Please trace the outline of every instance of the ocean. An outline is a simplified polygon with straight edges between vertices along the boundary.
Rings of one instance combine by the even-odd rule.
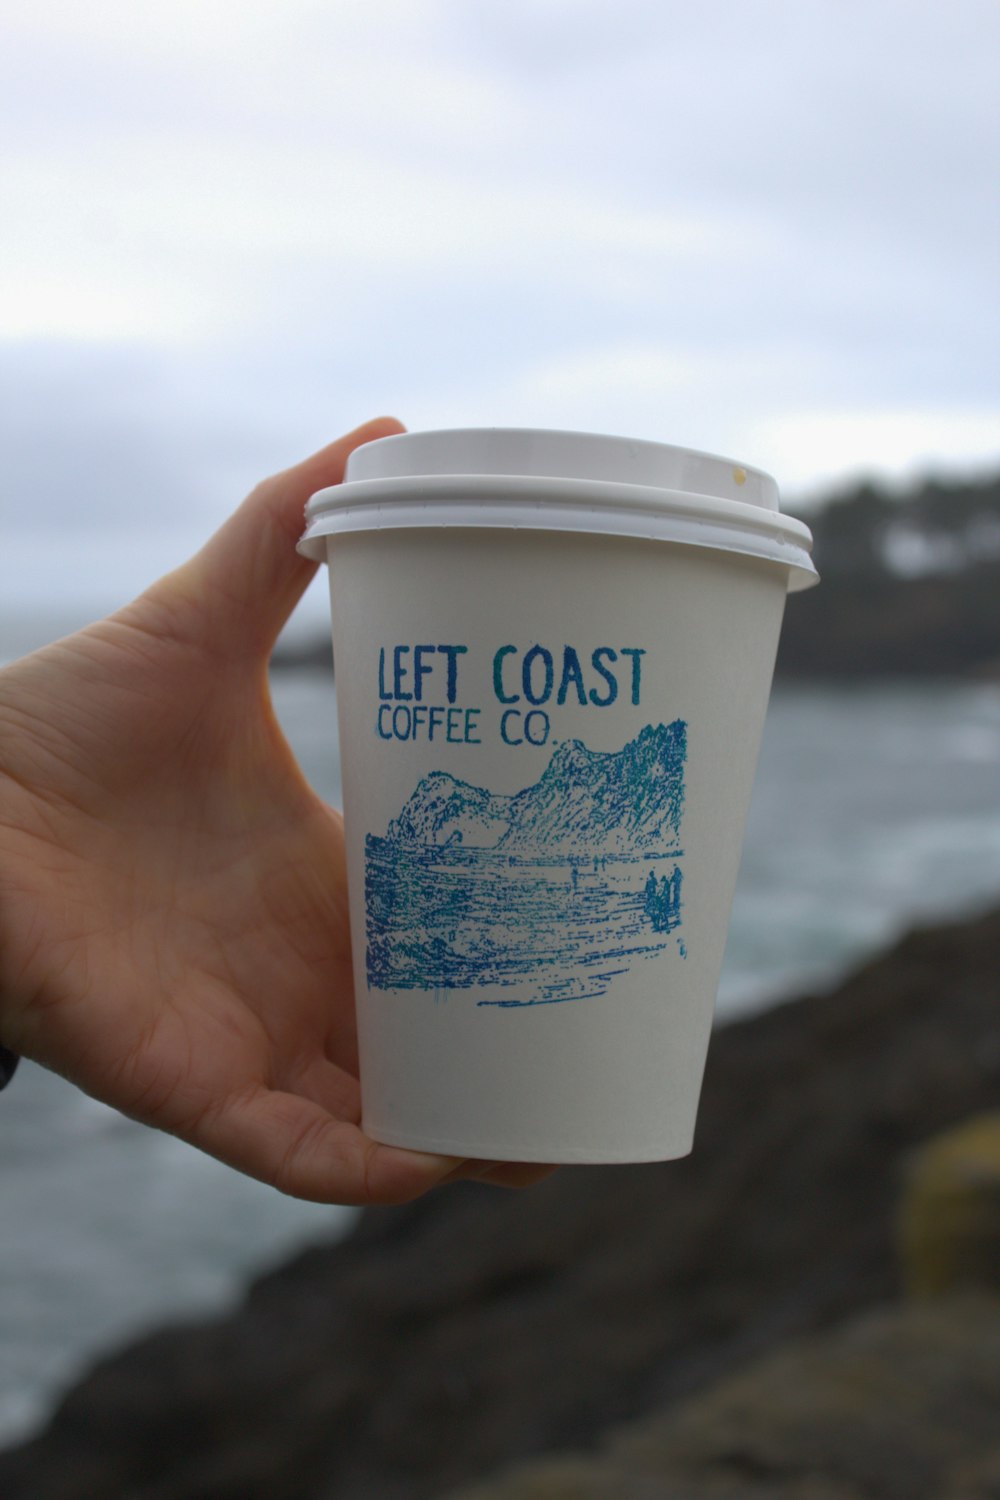
[[[944,918],[1000,901],[1000,685],[879,685],[777,689],[772,699],[749,822],[719,1000],[720,1021],[800,993],[820,990],[917,921]],[[221,1312],[237,1300],[247,1279],[308,1243],[344,1233],[355,1211],[298,1203],[237,1175],[180,1143],[128,1121],[42,1070],[25,1063],[0,1101],[0,1281],[4,1313],[0,1334],[0,1444],[15,1442],[39,1426],[66,1385],[101,1352],[160,1322]],[[320,673],[284,671],[274,677],[278,715],[312,785],[333,803],[341,796],[332,681]]]

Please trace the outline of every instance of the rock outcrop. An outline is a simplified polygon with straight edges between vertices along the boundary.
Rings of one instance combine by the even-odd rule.
[[[901,1262],[907,1291],[915,1298],[933,1297],[957,1290],[990,1292],[1000,1297],[1000,1110],[975,1116],[930,1142],[915,1156],[909,1171],[900,1207],[899,1232]]]
[[[918,1307],[903,1305],[864,1315],[831,1333],[795,1343],[668,1413],[613,1432],[594,1455],[556,1455],[448,1496],[445,1500],[875,1500],[994,1500],[1000,1492],[1000,1301],[981,1298]]]

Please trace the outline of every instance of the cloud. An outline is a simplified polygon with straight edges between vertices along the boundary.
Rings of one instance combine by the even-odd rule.
[[[212,515],[218,509],[220,493],[260,475],[257,466],[280,446],[258,414],[237,413],[203,375],[199,382],[184,362],[140,346],[37,341],[0,347],[0,448],[5,456],[0,483],[5,530],[51,528],[91,531],[109,526],[132,532]]]
[[[1000,165],[1000,11],[982,0],[958,0],[946,9],[878,0],[862,8],[719,0],[688,8],[646,0],[518,0],[478,7],[451,0],[381,0],[328,8],[303,0],[180,0],[170,7],[40,0],[8,17],[0,64],[5,276],[0,284],[0,438],[4,443],[2,592],[52,591],[57,557],[85,559],[89,588],[142,586],[160,558],[196,543],[254,481],[371,414],[391,410],[414,426],[521,424],[619,431],[721,451],[769,466],[794,490],[867,468],[891,474],[923,462],[976,463],[1000,449],[989,415],[998,398],[1000,211],[992,188]],[[60,588],[83,575],[67,561]]]
[[[1000,410],[993,408],[955,410],[944,407],[916,407],[873,411],[866,409],[792,412],[760,421],[758,432],[762,461],[772,465],[787,487],[816,489],[816,473],[824,474],[826,485],[835,475],[838,479],[888,475],[904,483],[924,473],[976,468],[993,469],[1000,467]]]

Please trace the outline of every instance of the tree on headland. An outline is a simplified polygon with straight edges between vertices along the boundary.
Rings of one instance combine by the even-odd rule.
[[[790,597],[777,662],[778,675],[812,678],[875,676],[1000,676],[1000,474],[991,478],[962,484],[928,480],[900,497],[870,483],[837,497],[806,517],[814,536],[814,556],[821,578],[820,587]]]

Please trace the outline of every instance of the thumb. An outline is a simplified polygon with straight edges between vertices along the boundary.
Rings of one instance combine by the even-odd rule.
[[[349,454],[362,444],[406,430],[395,418],[381,417],[365,423],[298,464],[262,482],[188,563],[155,584],[146,597],[176,607],[179,602],[196,605],[197,617],[216,648],[226,654],[260,659],[268,657],[277,637],[314,574],[317,566],[297,553],[295,548],[304,528],[304,505],[315,491],[341,482]]]

